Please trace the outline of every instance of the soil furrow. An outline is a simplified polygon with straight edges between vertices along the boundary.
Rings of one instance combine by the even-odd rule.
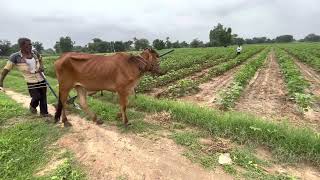
[[[208,82],[199,85],[200,91],[200,92],[194,95],[186,96],[179,99],[183,100],[188,101],[196,103],[200,105],[213,107],[217,97],[218,97],[218,92],[223,89],[229,86],[233,79],[233,76],[242,65],[240,65],[226,72],[222,75],[215,77],[211,80]]]
[[[294,58],[294,61],[300,70],[300,71],[304,77],[310,84],[309,90],[315,97],[315,99],[313,105],[309,110],[309,111],[305,113],[307,119],[316,123],[320,124],[320,76],[317,72],[307,65],[299,61],[298,59]]]
[[[236,104],[235,109],[241,111],[264,117],[264,119],[273,120],[283,120],[285,119],[294,124],[300,126],[306,125],[312,128],[319,129],[318,122],[313,119],[304,118],[302,113],[298,111],[298,107],[293,101],[289,99],[288,94],[284,80],[278,63],[273,50],[269,55],[266,63],[264,67],[257,72],[255,76],[250,82],[248,86],[239,100]]]

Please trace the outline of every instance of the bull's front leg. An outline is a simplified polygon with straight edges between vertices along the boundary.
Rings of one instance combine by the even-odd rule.
[[[130,125],[128,123],[128,119],[126,113],[126,109],[128,102],[128,94],[130,93],[125,92],[123,93],[119,93],[120,107],[121,116],[125,126],[126,126]]]

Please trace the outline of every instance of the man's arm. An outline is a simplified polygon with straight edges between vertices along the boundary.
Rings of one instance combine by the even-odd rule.
[[[2,74],[1,72],[0,83],[0,90],[3,89],[3,82],[5,78],[9,72],[9,70],[7,69],[3,69]]]
[[[6,65],[3,69],[1,73],[0,80],[0,88],[1,86],[0,90],[3,89],[3,82],[5,78],[10,71],[12,68],[13,70],[14,64],[11,60],[10,60],[9,60]],[[11,59],[11,57],[9,58]]]

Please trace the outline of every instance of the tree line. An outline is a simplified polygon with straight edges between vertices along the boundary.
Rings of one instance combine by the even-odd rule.
[[[33,42],[33,47],[39,52],[46,54],[51,54],[67,52],[72,51],[80,52],[97,53],[104,53],[117,52],[139,50],[143,49],[147,47],[152,47],[158,50],[164,49],[175,48],[184,48],[213,47],[248,44],[271,43],[280,43],[291,42],[296,41],[292,35],[282,35],[272,39],[265,37],[254,37],[251,39],[245,39],[240,37],[236,34],[232,33],[232,27],[225,27],[219,23],[213,29],[209,31],[209,42],[204,43],[203,41],[197,39],[193,39],[190,43],[183,41],[182,42],[178,41],[171,42],[169,36],[164,40],[159,39],[155,39],[151,44],[148,39],[143,38],[139,39],[135,37],[131,40],[125,41],[106,41],[99,38],[95,38],[90,42],[83,46],[76,45],[74,41],[68,36],[60,38],[55,44],[53,49],[50,48],[45,50],[42,43],[37,41]],[[7,56],[14,52],[19,50],[18,44],[11,44],[11,42],[6,40],[0,40],[0,56]],[[301,42],[320,42],[320,36],[315,34],[308,34],[304,39],[298,40]]]

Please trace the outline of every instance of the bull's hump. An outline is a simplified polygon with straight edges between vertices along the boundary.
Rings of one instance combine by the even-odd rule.
[[[93,58],[94,56],[95,55],[87,54],[71,54],[70,57],[71,58],[75,60],[88,60]]]

